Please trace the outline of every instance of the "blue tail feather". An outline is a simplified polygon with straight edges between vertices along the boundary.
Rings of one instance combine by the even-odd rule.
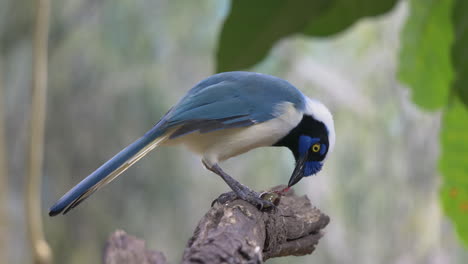
[[[143,136],[128,146],[102,165],[92,173],[75,186],[58,200],[49,210],[49,216],[55,216],[65,210],[64,214],[92,194],[93,190],[100,182],[105,180],[109,176],[146,147],[148,146],[159,137],[164,134],[164,131],[157,126],[155,126]]]

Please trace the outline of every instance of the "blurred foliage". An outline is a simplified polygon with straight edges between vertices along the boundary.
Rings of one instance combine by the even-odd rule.
[[[433,110],[439,109],[448,103],[449,94],[457,96],[468,106],[468,28],[468,0],[455,0],[455,8],[452,0],[410,0],[410,13],[402,34],[402,47],[400,53],[400,67],[398,71],[399,78],[411,88],[413,101],[424,109]],[[247,68],[261,61],[276,43],[294,33],[303,33],[310,36],[327,36],[341,31],[363,17],[379,15],[390,10],[397,1],[368,1],[364,0],[346,1],[295,1],[258,1],[252,3],[252,1],[232,1],[232,7],[223,27],[218,44],[217,71],[237,70]],[[456,177],[467,179],[468,170],[458,170],[459,166],[454,166],[452,171],[447,164],[454,162],[461,166],[468,163],[468,155],[450,155],[454,146],[442,140],[443,155],[440,162],[445,169],[441,170],[446,180]],[[467,211],[461,211],[455,215],[452,208],[447,213],[459,230],[468,230]],[[445,134],[459,133],[461,128],[445,122],[443,129]],[[459,231],[464,240],[468,242],[468,232]],[[448,201],[447,192],[442,192],[441,200]],[[467,138],[458,138],[460,144],[468,143]],[[451,88],[455,73],[455,82]],[[460,185],[461,189],[468,187]],[[463,118],[459,118],[462,124]]]
[[[254,65],[266,57],[268,53],[275,43],[281,39],[296,33],[301,33],[311,36],[327,36],[342,31],[362,17],[379,15],[388,11],[394,6],[397,0],[382,0],[378,1],[368,0],[296,0],[292,1],[276,0],[260,0],[256,1],[244,0],[231,1],[231,10],[225,21],[219,38],[217,58],[217,71],[220,72],[244,69]]]
[[[453,31],[455,36],[455,40],[453,44],[451,56],[456,74],[453,88],[455,93],[458,95],[463,103],[468,107],[468,14],[468,1],[464,0],[453,0],[455,2],[453,10]]]
[[[453,219],[456,228],[461,238],[468,244],[468,149],[468,109],[458,100],[448,106],[444,113],[443,121],[443,125],[441,133],[442,153],[440,163],[440,169],[443,175],[443,181],[441,191],[442,204],[449,217]]]
[[[468,104],[468,75],[468,19],[466,15],[468,11],[467,1],[463,0],[428,1],[418,0],[411,0],[411,12],[403,33],[402,43],[403,47],[400,56],[399,78],[413,90],[412,97],[414,102],[424,109],[432,110],[444,108],[441,138],[442,153],[439,163],[442,176],[441,200],[447,215],[452,220],[461,239],[468,245],[468,209],[463,207],[468,207],[468,156],[468,116],[466,112]],[[465,102],[464,106],[459,102]]]
[[[30,37],[32,33],[33,26],[34,12],[34,3],[30,0],[16,1],[8,0],[3,3],[3,8],[0,9],[0,52],[5,53],[8,51],[16,44],[20,41]]]
[[[400,53],[400,58],[399,79],[408,85],[412,91],[412,100],[420,106],[426,109],[434,110],[446,105],[448,100],[449,88],[453,78],[453,73],[450,55],[450,51],[453,41],[453,35],[451,19],[452,0],[431,0],[427,1],[415,0],[411,0],[410,3],[411,12],[402,33],[402,47]]]

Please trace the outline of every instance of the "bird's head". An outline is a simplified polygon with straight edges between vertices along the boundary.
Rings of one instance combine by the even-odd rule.
[[[316,174],[322,169],[323,164],[329,153],[331,153],[335,143],[335,135],[333,119],[331,114],[327,108],[321,103],[307,98],[306,107],[302,119],[296,127],[289,132],[289,134],[279,141],[276,145],[288,147],[294,155],[296,162],[295,168],[290,178],[288,185],[290,187],[299,182],[302,178]]]

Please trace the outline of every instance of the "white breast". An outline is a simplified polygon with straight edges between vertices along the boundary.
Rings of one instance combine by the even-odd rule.
[[[291,102],[285,102],[277,106],[277,117],[268,121],[256,124],[248,127],[228,129],[202,134],[197,132],[175,139],[173,143],[181,143],[186,145],[189,149],[198,154],[202,155],[204,162],[208,165],[212,165],[256,148],[264,146],[271,146],[289,133],[289,131],[298,125],[302,118],[303,114],[296,109]]]

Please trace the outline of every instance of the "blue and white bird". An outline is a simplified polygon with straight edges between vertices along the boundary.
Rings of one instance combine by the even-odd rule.
[[[258,193],[241,184],[221,169],[218,163],[258,147],[271,146],[284,146],[291,150],[297,162],[288,184],[289,187],[300,181],[303,177],[313,175],[320,171],[327,156],[333,149],[335,142],[335,134],[333,118],[328,109],[319,101],[308,98],[287,81],[273,76],[250,72],[227,72],[211,76],[196,85],[174,106],[167,112],[155,126],[140,138],[125,148],[79,183],[69,191],[50,208],[49,215],[53,216],[71,210],[96,191],[113,180],[157,146],[180,144],[186,145],[190,150],[201,155],[204,166],[221,177],[230,187],[234,196],[261,208],[271,206],[271,202],[261,199]]]

